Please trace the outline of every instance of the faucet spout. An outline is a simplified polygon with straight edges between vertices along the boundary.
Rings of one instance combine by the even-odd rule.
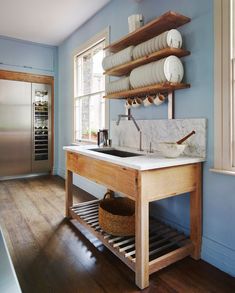
[[[140,136],[139,137],[139,149],[137,150],[142,151],[143,151],[142,146],[142,133],[139,126],[136,121],[134,117],[130,114],[130,115],[119,114],[118,116],[118,120],[117,120],[116,124],[119,125],[121,118],[128,118],[132,120],[135,126],[138,131]]]

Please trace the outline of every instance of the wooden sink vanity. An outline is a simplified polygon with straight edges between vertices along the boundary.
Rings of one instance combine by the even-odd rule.
[[[201,241],[201,163],[204,159],[187,157],[169,160],[153,158],[126,159],[121,160],[98,157],[85,152],[81,148],[76,150],[71,147],[65,147],[67,160],[66,181],[66,216],[77,220],[95,235],[98,239],[130,268],[135,272],[136,284],[141,290],[149,285],[149,275],[189,255],[196,259],[200,259]],[[108,190],[121,193],[135,202],[135,237],[117,237],[107,234],[99,227],[98,214],[99,199],[91,202],[73,205],[72,190],[72,180],[73,172],[107,187]],[[189,237],[166,224],[149,217],[149,204],[154,201],[170,197],[177,196],[186,192],[190,192],[190,233]],[[170,11],[153,20],[142,27],[111,44],[106,49],[110,52],[117,52],[130,46],[139,44],[168,30],[176,28],[191,21],[189,17]],[[174,119],[174,90],[189,88],[190,84],[167,82],[110,94],[103,97],[107,99],[122,99],[139,97],[144,98],[149,94],[163,93],[168,95],[168,119]],[[166,48],[149,55],[115,67],[105,72],[106,75],[117,76],[126,76],[135,68],[171,55],[182,57],[191,53],[181,48]],[[131,114],[129,109],[127,114]]]
[[[148,170],[139,170],[92,157],[76,152],[66,150],[66,217],[78,220],[82,224],[89,230],[110,250],[135,272],[136,284],[139,288],[143,289],[149,285],[149,275],[189,255],[195,259],[200,259],[201,240],[201,162],[192,163]],[[136,220],[135,229],[135,237],[118,237],[112,236],[106,233],[99,227],[98,218],[98,199],[89,202],[73,205],[72,189],[73,179],[73,172],[105,186],[110,190],[123,193],[127,197],[135,201]],[[188,237],[165,224],[153,219],[149,217],[149,203],[155,201],[169,197],[177,196],[190,191],[190,236]]]

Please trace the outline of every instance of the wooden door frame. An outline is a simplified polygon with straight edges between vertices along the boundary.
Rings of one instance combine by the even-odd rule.
[[[10,71],[4,70],[0,70],[0,79],[8,80],[21,81],[25,82],[38,83],[47,84],[51,85],[51,160],[50,164],[51,168],[51,174],[53,173],[54,165],[54,77],[52,76],[41,75],[22,72]]]

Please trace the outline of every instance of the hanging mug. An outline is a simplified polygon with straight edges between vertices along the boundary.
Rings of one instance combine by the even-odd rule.
[[[145,107],[147,107],[153,105],[154,99],[152,96],[147,96],[144,100],[143,102]]]
[[[163,102],[164,104],[165,99],[166,99],[164,95],[162,94],[157,94],[155,98],[154,99],[154,104],[158,106],[162,104]]]
[[[143,101],[139,98],[135,98],[132,103],[132,107],[138,108],[137,107],[141,106],[142,102]]]
[[[132,100],[129,98],[128,98],[125,103],[125,105],[126,109],[130,109],[132,105]]]

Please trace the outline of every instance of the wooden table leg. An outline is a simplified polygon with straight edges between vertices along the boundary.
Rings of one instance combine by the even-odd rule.
[[[73,172],[67,169],[66,172],[66,187],[65,204],[65,214],[67,218],[70,218],[69,208],[73,205],[73,197],[72,192],[73,176]]]
[[[201,182],[201,165],[200,163],[196,165],[196,170],[195,174],[196,178],[196,189],[192,192],[190,194],[190,238],[194,245],[194,250],[192,254],[191,253],[192,258],[197,259],[195,260],[200,259],[201,251],[202,226],[202,194],[201,187],[202,189]]]
[[[143,289],[149,286],[149,281],[149,203],[145,200],[143,195],[140,195],[137,199],[135,204],[136,220],[136,233],[135,237],[136,249],[136,263],[135,272],[136,284],[139,288]]]

